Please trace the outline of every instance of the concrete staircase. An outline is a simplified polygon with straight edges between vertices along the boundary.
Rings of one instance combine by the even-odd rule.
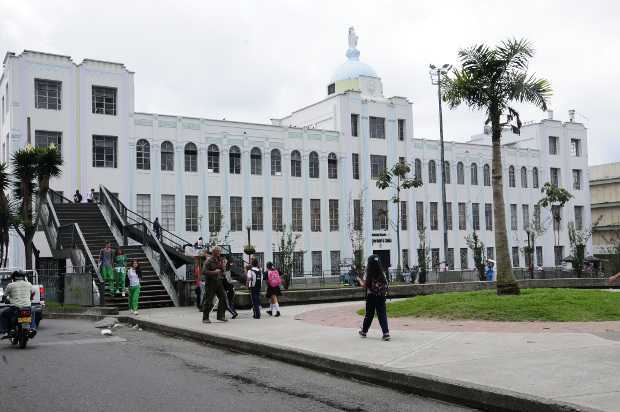
[[[55,203],[54,207],[60,224],[65,225],[77,223],[94,258],[98,262],[100,251],[108,241],[114,249],[118,247],[111,230],[97,204],[91,203],[76,204],[72,203]],[[150,263],[141,245],[122,247],[130,262],[137,258],[142,274],[139,307],[144,308],[173,306],[173,302],[168,294],[159,277]],[[105,295],[105,306],[115,306],[122,310],[128,307],[128,297]],[[61,237],[62,246],[70,249],[72,240],[70,236]]]

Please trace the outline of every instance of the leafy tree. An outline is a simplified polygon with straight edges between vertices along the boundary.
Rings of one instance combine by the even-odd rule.
[[[297,244],[297,242],[301,235],[293,233],[290,227],[283,225],[283,231],[278,248],[279,255],[280,257],[279,268],[283,276],[283,281],[285,289],[289,288],[294,266],[295,251]]]
[[[411,170],[409,163],[402,161],[398,161],[388,170],[384,170],[379,176],[376,182],[376,185],[379,189],[384,190],[391,188],[395,193],[391,200],[397,205],[396,222],[397,246],[398,255],[397,264],[397,272],[400,278],[402,269],[401,262],[401,256],[400,233],[401,222],[400,199],[401,191],[422,186],[422,180],[407,177]]]
[[[364,208],[363,204],[365,191],[361,191],[359,197],[360,203],[359,218],[356,222],[352,195],[349,199],[349,212],[348,228],[351,244],[353,256],[353,264],[358,274],[363,273],[365,267],[364,250]]]
[[[426,227],[422,226],[418,231],[419,246],[418,251],[418,261],[419,279],[419,283],[425,283],[431,258],[430,257],[430,249],[428,246],[426,238]]]
[[[12,160],[14,178],[13,183],[14,195],[19,204],[18,215],[13,227],[24,243],[26,264],[26,269],[32,269],[33,239],[40,221],[41,211],[49,189],[49,183],[51,178],[60,176],[63,162],[58,148],[53,145],[46,148],[36,148],[28,146],[13,153]]]
[[[478,272],[480,282],[486,280],[485,268],[485,260],[484,243],[480,239],[477,233],[475,230],[472,234],[465,237],[466,243],[469,248],[473,251],[474,256],[474,260],[475,266]]]
[[[216,220],[213,225],[209,225],[209,236],[206,246],[210,249],[216,246],[221,245],[225,245],[229,243],[229,231],[222,232],[223,225],[222,224],[223,218],[223,214],[221,213],[215,217]]]
[[[602,219],[601,215],[591,226],[583,230],[577,230],[574,222],[569,222],[568,227],[569,240],[571,249],[571,252],[573,260],[571,262],[574,274],[579,277],[583,274],[583,270],[585,259],[585,248],[589,239],[591,238],[593,230],[599,224]]]
[[[561,216],[561,208],[574,196],[563,188],[558,187],[548,182],[547,182],[542,186],[541,191],[544,195],[537,203],[539,206],[551,209],[552,216],[554,223],[554,235],[555,245],[559,247],[559,243]]]
[[[525,230],[527,238],[527,244],[521,249],[524,255],[528,264],[528,270],[530,277],[530,279],[534,279],[534,255],[536,244],[536,239],[543,235],[546,231],[548,227],[546,224],[541,222],[538,217],[534,217],[531,221],[527,223]]]
[[[521,124],[518,112],[510,105],[514,103],[530,103],[545,111],[552,91],[549,82],[544,79],[538,79],[527,73],[529,60],[534,56],[534,49],[528,41],[511,39],[492,47],[482,44],[458,51],[461,68],[454,68],[451,74],[445,75],[441,80],[443,99],[453,108],[463,103],[471,108],[484,111],[487,117],[486,124],[491,124],[492,147],[492,174],[493,206],[496,223],[495,238],[495,245],[497,252],[497,295],[510,294],[519,294],[520,290],[513,276],[508,246],[503,188],[501,143],[502,129],[509,126],[515,134],[520,132]]]

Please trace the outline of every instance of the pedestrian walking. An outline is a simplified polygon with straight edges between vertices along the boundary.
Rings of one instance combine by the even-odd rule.
[[[261,271],[258,266],[259,264],[257,259],[253,258],[251,262],[252,266],[247,272],[247,281],[246,285],[250,290],[251,299],[253,308],[253,319],[260,319],[261,314],[260,293],[262,280],[261,275]]]
[[[115,283],[114,294],[116,295],[121,294],[121,296],[125,297],[125,282],[127,262],[127,257],[120,246],[116,250],[114,260],[114,269]]]
[[[158,240],[161,240],[162,228],[159,221],[158,217],[156,217],[153,223],[153,230]]]
[[[107,242],[104,248],[100,250],[99,255],[99,262],[100,272],[105,284],[105,290],[113,294],[114,284],[114,278],[112,264],[113,266],[113,251],[110,242]]]
[[[227,300],[226,305],[227,310],[231,313],[233,320],[238,316],[238,314],[235,308],[234,301],[235,292],[233,282],[231,275],[231,271],[230,264],[227,259],[224,259],[224,266],[225,268],[223,280],[223,287],[225,291]]]
[[[127,273],[129,284],[129,300],[128,298],[130,312],[134,314],[134,315],[138,315],[138,309],[140,289],[140,284],[141,272],[138,260],[134,259]]]
[[[217,311],[217,320],[225,322],[226,321],[225,314],[227,303],[226,294],[223,287],[224,266],[224,262],[221,256],[221,251],[219,247],[215,247],[213,250],[212,255],[205,263],[202,270],[206,280],[206,297],[203,306],[203,323],[211,323],[209,317],[210,313],[213,308],[213,302],[215,295],[219,299]]]
[[[272,262],[268,262],[266,266],[267,268],[267,287],[266,296],[270,301],[270,308],[267,312],[270,316],[274,316],[279,317],[280,315],[279,307],[278,296],[281,296],[281,291],[280,287],[282,282],[279,271],[275,268]]]
[[[495,274],[494,265],[495,261],[491,259],[487,259],[487,267],[485,272],[486,276],[486,280],[490,282],[494,280],[495,280]]]
[[[94,188],[91,188],[90,192],[87,193],[86,198],[87,202],[89,203],[93,203],[94,201],[95,193]]]
[[[83,199],[83,197],[79,190],[76,190],[74,195],[73,197],[74,203],[81,203]]]
[[[359,330],[359,336],[365,338],[373,320],[376,312],[383,335],[382,340],[389,341],[390,339],[386,309],[386,297],[388,286],[388,282],[379,259],[378,255],[370,255],[367,261],[366,274],[365,279],[357,278],[366,291],[366,311],[361,330]]]

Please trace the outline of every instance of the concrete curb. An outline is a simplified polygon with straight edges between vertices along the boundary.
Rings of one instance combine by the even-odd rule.
[[[48,312],[44,314],[44,319],[80,319],[97,321],[111,316],[114,317],[118,315],[92,314],[84,313],[79,313],[57,312]]]
[[[360,380],[388,387],[452,402],[484,410],[501,411],[518,411],[541,412],[545,411],[572,412],[597,412],[598,410],[574,404],[497,388],[420,373],[411,373],[387,367],[378,368],[373,365],[325,355],[320,356],[314,353],[298,349],[293,349],[277,345],[268,345],[248,339],[242,339],[172,326],[127,316],[118,316],[119,321],[138,325],[142,328],[173,336],[222,347],[228,349],[266,357],[293,364]]]

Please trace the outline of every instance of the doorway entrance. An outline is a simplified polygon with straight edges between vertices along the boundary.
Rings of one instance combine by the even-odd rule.
[[[373,254],[378,256],[380,260],[382,267],[386,272],[389,268],[391,264],[390,259],[390,251],[388,250],[373,250]]]

